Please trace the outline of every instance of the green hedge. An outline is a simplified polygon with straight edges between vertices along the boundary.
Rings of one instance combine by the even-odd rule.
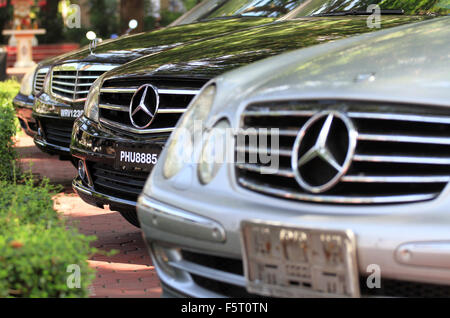
[[[19,84],[18,82],[11,80],[3,82],[0,82],[0,179],[8,179],[10,180],[14,178],[14,162],[16,158],[16,154],[13,145],[12,137],[17,133],[17,121],[15,117],[15,112],[12,104],[12,100],[19,90]]]
[[[38,184],[33,179],[31,173],[19,175],[15,166],[17,156],[13,146],[13,138],[17,130],[14,110],[11,102],[18,90],[17,81],[0,82],[0,241],[0,297],[88,297],[88,289],[94,277],[94,272],[88,265],[87,260],[89,256],[99,251],[90,247],[90,243],[96,237],[81,235],[76,228],[68,226],[53,208],[53,197],[59,189],[45,180]],[[79,287],[77,278],[73,275],[79,273]]]

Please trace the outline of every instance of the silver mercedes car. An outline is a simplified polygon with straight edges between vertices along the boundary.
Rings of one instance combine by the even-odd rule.
[[[450,16],[368,34],[292,52],[271,58],[234,71],[209,82],[194,100],[179,122],[139,198],[138,213],[142,229],[166,296],[221,297],[225,296],[324,297],[396,296],[404,297],[450,296],[450,104]]]

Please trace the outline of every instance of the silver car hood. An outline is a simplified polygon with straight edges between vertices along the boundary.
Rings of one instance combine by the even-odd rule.
[[[238,114],[238,108],[252,101],[259,100],[304,99],[340,99],[394,102],[450,106],[450,16],[428,21],[372,33],[284,54],[258,62],[228,73],[216,79],[219,90],[212,113],[227,112],[230,116]]]

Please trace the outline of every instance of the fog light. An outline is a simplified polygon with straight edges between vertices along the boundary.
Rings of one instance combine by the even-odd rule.
[[[79,177],[80,177],[82,181],[86,181],[86,171],[85,164],[83,160],[79,160],[78,163],[78,171]]]
[[[156,261],[162,271],[166,274],[172,277],[176,277],[176,273],[174,268],[170,265],[170,261],[172,261],[176,259],[178,255],[174,255],[174,254],[178,254],[178,251],[174,249],[171,249],[163,247],[157,244],[152,244],[152,251]]]

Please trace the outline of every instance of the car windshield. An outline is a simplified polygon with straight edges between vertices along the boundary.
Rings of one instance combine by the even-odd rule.
[[[240,16],[272,17],[276,18],[284,15],[296,8],[301,4],[309,0],[233,0],[229,0],[223,2],[202,17],[202,20],[231,17]]]
[[[371,11],[367,12],[368,8],[371,4],[378,4],[381,10],[381,14],[396,14],[419,15],[428,15],[432,14],[443,15],[450,14],[450,0],[424,0],[420,1],[402,0],[310,0],[304,2],[301,7],[299,7],[294,17],[311,16],[321,16],[345,14],[364,14],[371,13]]]

